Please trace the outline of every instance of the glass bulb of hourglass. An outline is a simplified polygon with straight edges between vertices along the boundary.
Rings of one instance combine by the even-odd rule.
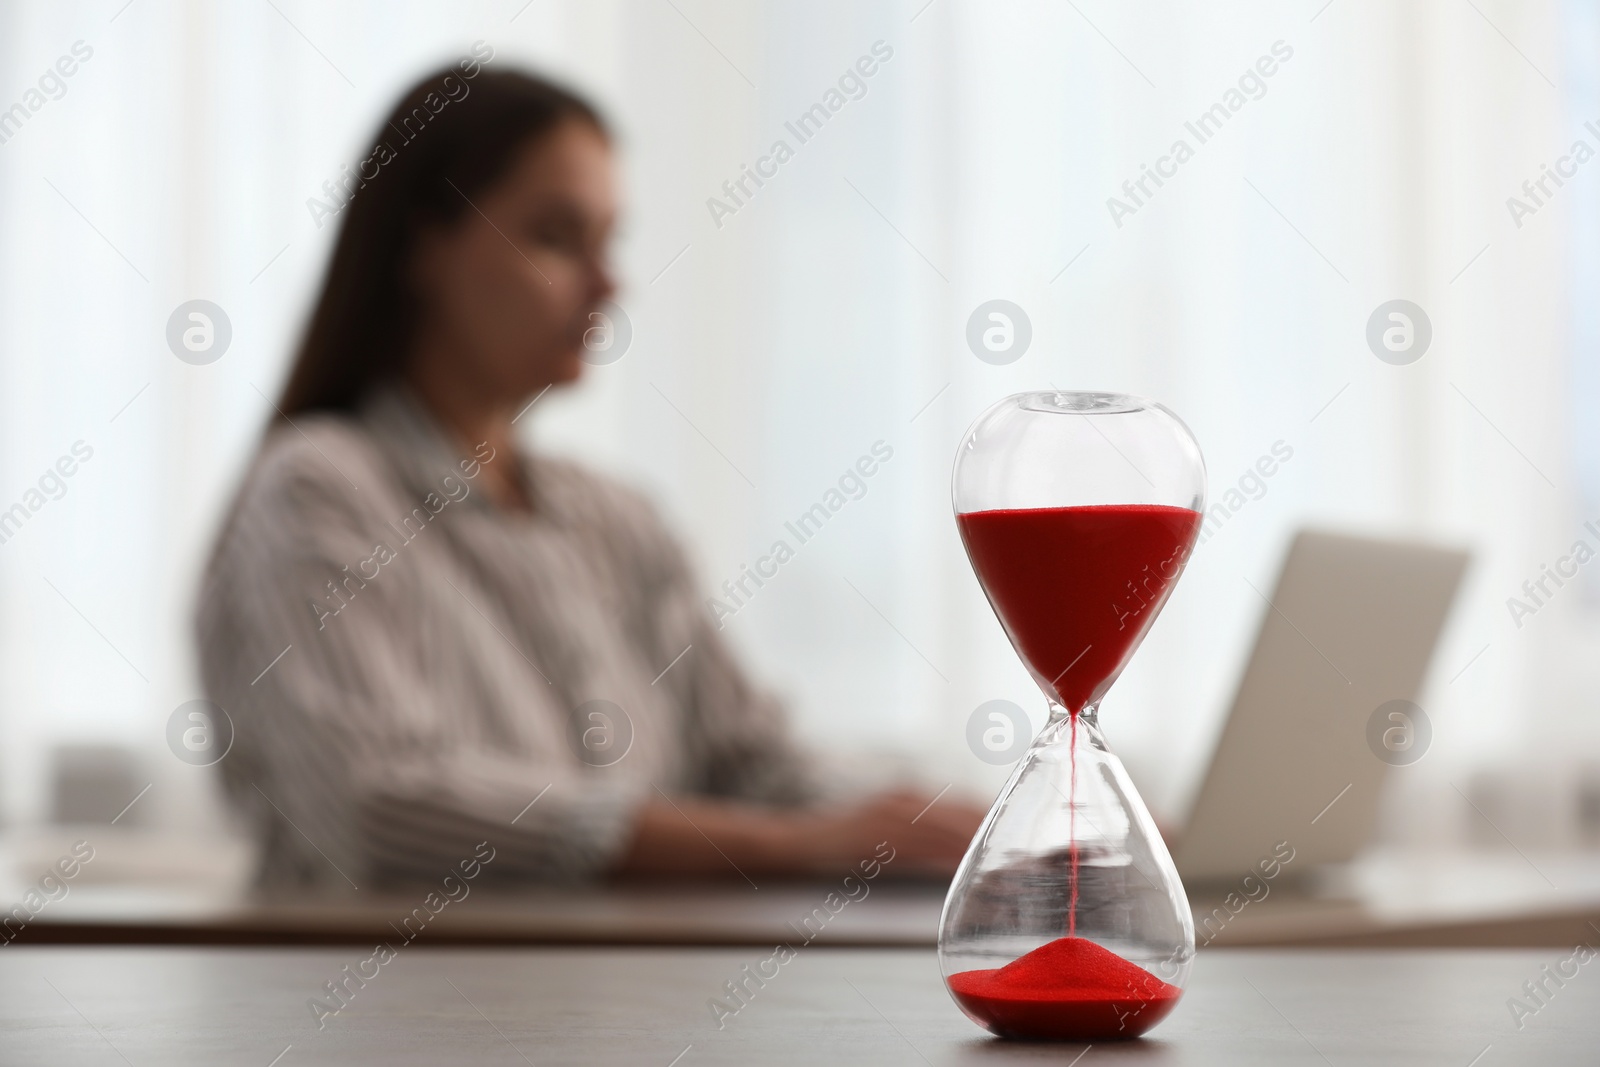
[[[967,434],[957,455],[953,493],[958,529],[990,605],[1049,704],[1049,720],[1016,767],[961,863],[945,903],[939,939],[940,964],[952,997],[973,1020],[1000,1036],[1094,1041],[1141,1035],[1172,1010],[1182,992],[1194,951],[1191,912],[1169,854],[1119,759],[1106,746],[1098,725],[1098,705],[1158,615],[1193,548],[1203,506],[1205,474],[1198,447],[1182,421],[1158,404],[1119,394],[1047,392],[1014,395],[988,409]]]

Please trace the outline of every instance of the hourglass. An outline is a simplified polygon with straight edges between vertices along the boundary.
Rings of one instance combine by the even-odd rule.
[[[1168,1015],[1181,995],[1194,953],[1193,917],[1169,853],[1119,759],[1108,750],[1097,723],[1098,706],[1163,607],[1199,533],[1205,486],[1203,458],[1188,428],[1168,409],[1138,397],[1105,393],[1034,392],[1007,397],[978,418],[959,447],[952,484],[956,521],[970,560],[1005,633],[1049,702],[1049,719],[1013,772],[961,862],[944,905],[938,944],[941,968],[950,993],[969,1018],[1001,1037],[1090,1041],[1137,1037]]]

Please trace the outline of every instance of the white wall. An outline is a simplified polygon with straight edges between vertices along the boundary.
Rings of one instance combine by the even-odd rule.
[[[538,63],[596,94],[621,128],[630,212],[618,249],[635,340],[627,357],[534,409],[530,437],[644,484],[680,523],[711,591],[761,552],[878,438],[893,445],[894,460],[727,627],[817,741],[860,752],[897,752],[931,780],[992,789],[1003,775],[966,752],[963,726],[978,703],[1005,696],[1042,715],[1042,704],[983,603],[949,519],[948,467],[962,429],[994,398],[1047,384],[1142,392],[1176,408],[1201,438],[1216,495],[1282,439],[1295,457],[1203,547],[1157,628],[1109,700],[1102,719],[1159,815],[1176,818],[1204,763],[1263,606],[1245,581],[1268,588],[1291,530],[1307,522],[1470,544],[1479,554],[1423,703],[1435,723],[1434,751],[1400,776],[1387,831],[1401,841],[1465,834],[1456,788],[1491,770],[1529,785],[1597,763],[1593,596],[1570,587],[1518,630],[1504,602],[1600,516],[1594,414],[1572,391],[1597,379],[1590,291],[1600,264],[1595,162],[1518,229],[1504,202],[1567,146],[1600,111],[1596,20],[1577,3],[1394,6],[1345,0],[1146,11],[1108,4],[627,2],[250,4],[110,0],[107,4],[0,6],[0,106],[7,106],[80,38],[95,54],[0,150],[0,505],[7,506],[78,438],[96,449],[68,489],[0,550],[0,796],[10,819],[38,817],[48,748],[64,739],[116,739],[148,753],[159,818],[197,819],[205,780],[166,755],[161,731],[172,708],[198,695],[185,634],[194,578],[218,512],[266,414],[334,232],[314,225],[304,202],[351,160],[403,83],[483,38],[500,64]],[[714,223],[705,203],[881,39],[894,57],[738,214]],[[1294,54],[1148,204],[1115,226],[1105,204],[1280,39]],[[967,314],[993,296],[1017,301],[1032,317],[1032,350],[1007,368],[980,363],[962,339]],[[232,349],[210,367],[179,363],[162,340],[171,309],[196,296],[222,304],[235,328]],[[1387,366],[1365,347],[1366,317],[1395,296],[1418,301],[1433,319],[1433,349],[1416,365]],[[1560,838],[1556,819],[1530,817],[1525,832]]]

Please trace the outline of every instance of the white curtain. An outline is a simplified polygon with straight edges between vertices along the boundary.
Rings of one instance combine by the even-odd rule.
[[[1599,759],[1592,575],[1584,573],[1516,627],[1505,604],[1600,517],[1593,284],[1600,278],[1599,162],[1584,166],[1517,225],[1505,202],[1600,120],[1600,25],[1579,2],[1390,5],[1348,0],[1169,7],[923,0],[889,4],[589,0],[437,4],[109,0],[74,7],[40,2],[0,6],[0,106],[28,109],[0,150],[0,506],[10,507],[81,439],[94,453],[0,549],[0,793],[9,819],[39,818],[50,749],[61,742],[111,739],[146,756],[154,817],[175,824],[203,817],[207,780],[165,752],[165,718],[197,693],[186,623],[197,570],[230,487],[256,440],[331,244],[305,205],[362,147],[397,91],[423,70],[487,41],[497,66],[536,65],[589,90],[617,120],[629,209],[618,252],[634,339],[624,358],[539,403],[523,424],[538,446],[571,453],[647,488],[677,522],[700,564],[707,594],[738,608],[725,626],[815,742],[989,793],[1004,775],[966,750],[965,721],[980,702],[1007,697],[1042,721],[1042,701],[1004,641],[966,565],[950,514],[947,474],[958,438],[978,412],[1005,393],[1049,386],[1125,390],[1165,400],[1201,438],[1216,500],[1233,487],[1242,501],[1207,540],[1156,629],[1106,704],[1102,721],[1160,818],[1176,822],[1204,766],[1263,607],[1289,535],[1303,523],[1471,545],[1477,558],[1423,700],[1436,734],[1429,757],[1399,773],[1385,828],[1398,841],[1463,837],[1469,812],[1456,791],[1489,771],[1552,797]],[[1365,342],[1368,316],[1391,299],[1415,301],[1432,320],[1431,349],[1411,366],[1381,363]],[[175,359],[163,335],[174,307],[193,298],[217,302],[232,323],[231,348],[209,366]],[[1031,347],[1005,367],[978,360],[964,340],[968,315],[989,299],[1014,301],[1031,320]],[[785,530],[880,440],[893,456],[802,546]],[[796,554],[737,605],[720,590],[782,538]],[[35,111],[24,93],[81,40],[92,54]],[[1573,827],[1509,805],[1507,834],[1554,845]],[[1259,483],[1249,471],[1276,447],[1293,455]],[[1228,112],[1203,140],[1188,128],[1220,102]],[[804,140],[785,125],[837,101]]]

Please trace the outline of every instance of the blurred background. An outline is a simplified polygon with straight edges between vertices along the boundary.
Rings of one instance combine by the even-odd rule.
[[[1600,12],[1579,0],[1233,3],[1145,11],[1109,3],[742,3],[707,0],[501,0],[458,3],[128,0],[0,3],[0,512],[22,502],[26,519],[0,528],[0,819],[14,829],[109,818],[139,793],[120,823],[209,841],[230,839],[211,773],[171,758],[167,717],[199,693],[189,627],[196,580],[222,511],[266,423],[334,235],[333,186],[366,156],[379,118],[406,82],[483,44],[491,67],[532,65],[600,100],[619,130],[628,209],[616,253],[630,338],[621,357],[541,400],[519,424],[534,447],[573,455],[645,489],[690,545],[708,598],[753,562],[880,440],[894,456],[724,627],[813,744],[861,756],[870,767],[993,796],[1009,771],[973,757],[966,723],[985,700],[1011,699],[1042,725],[1045,705],[982,598],[950,517],[949,468],[960,434],[989,403],[1025,388],[1108,389],[1156,397],[1184,416],[1204,449],[1217,516],[1164,615],[1103,708],[1102,724],[1160,822],[1179,825],[1208,761],[1263,611],[1291,534],[1303,525],[1467,546],[1475,556],[1420,701],[1434,728],[1427,756],[1391,773],[1378,836],[1390,848],[1565,852],[1600,848],[1600,566],[1582,566],[1527,614],[1509,604],[1580,541],[1599,547],[1600,417],[1600,78]],[[1368,346],[1368,318],[1397,298],[1423,308],[1432,334],[1423,358],[1395,366]],[[232,329],[222,358],[196,366],[173,356],[168,317],[189,300],[213,301]],[[981,303],[1015,303],[1032,335],[1022,355],[1001,366],[976,357],[966,327]],[[788,129],[868,54],[878,69],[803,143]],[[761,185],[727,191],[781,139],[794,150]],[[1194,149],[1161,184],[1133,184],[1181,138]],[[1203,142],[1185,127],[1232,93],[1243,101]],[[40,479],[77,446],[73,476]]]

